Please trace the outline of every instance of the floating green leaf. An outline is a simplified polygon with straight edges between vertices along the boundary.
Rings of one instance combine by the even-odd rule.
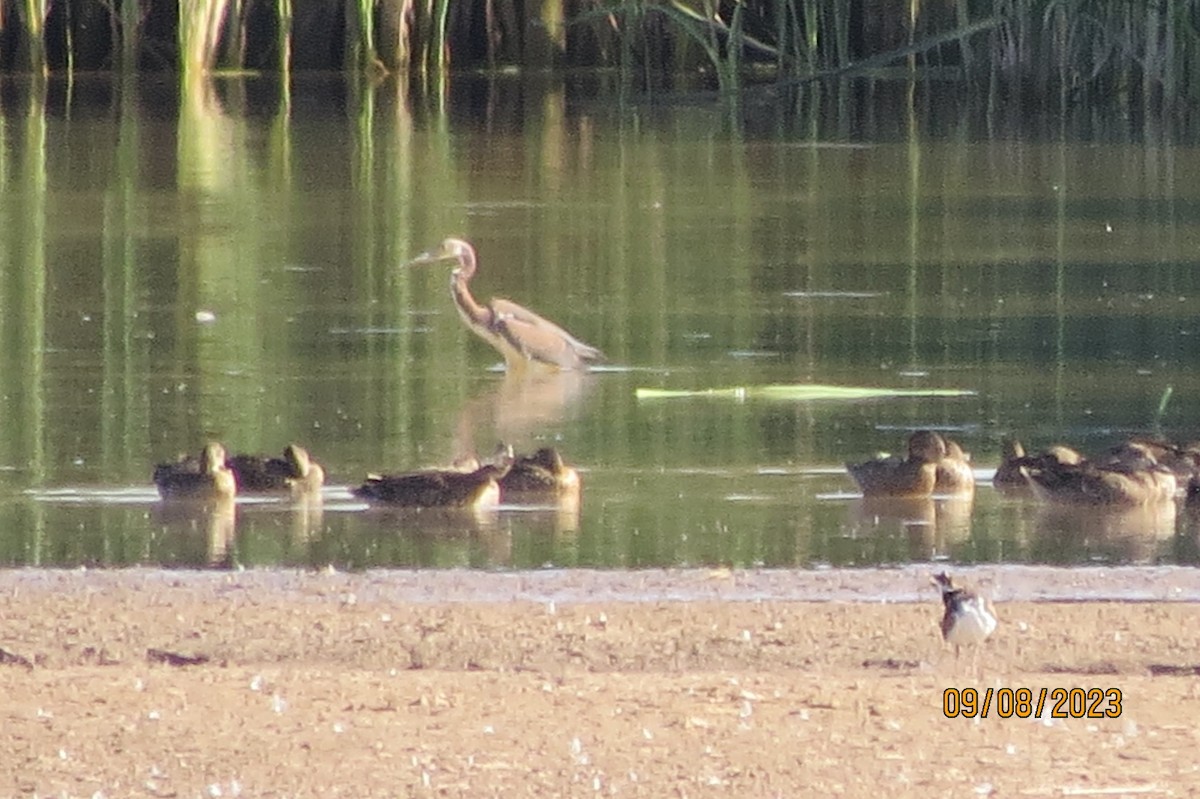
[[[906,397],[957,397],[974,395],[975,391],[956,389],[924,388],[888,388],[826,385],[814,384],[777,384],[769,385],[692,390],[681,390],[646,388],[636,388],[636,399],[668,399],[690,397],[707,397],[738,400],[755,399],[797,401],[822,400],[839,400],[844,401]]]

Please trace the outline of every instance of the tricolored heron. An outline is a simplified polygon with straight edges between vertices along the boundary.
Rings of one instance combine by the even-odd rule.
[[[210,500],[231,499],[236,495],[237,489],[233,474],[226,465],[226,450],[219,442],[209,442],[198,458],[193,455],[182,456],[176,462],[160,464],[155,468],[153,478],[162,498]]]
[[[477,270],[477,255],[471,243],[457,238],[447,238],[437,248],[422,254],[408,263],[413,265],[456,260],[458,265],[452,272],[450,285],[452,299],[466,326],[502,353],[509,370],[517,370],[532,362],[559,369],[570,370],[585,369],[589,363],[603,358],[601,351],[580,341],[558,326],[530,310],[506,299],[494,298],[485,305],[479,304],[470,292],[469,283]]]
[[[324,481],[324,470],[318,463],[312,460],[307,450],[293,443],[286,446],[282,457],[269,457],[261,455],[238,454],[228,459],[227,464],[233,472],[240,492],[290,492],[294,494],[314,493],[319,491]]]

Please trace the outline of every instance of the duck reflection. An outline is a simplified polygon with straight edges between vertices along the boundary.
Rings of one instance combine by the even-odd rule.
[[[388,539],[378,547],[380,552],[411,548],[416,554],[415,563],[430,565],[507,566],[512,564],[512,534],[500,522],[500,515],[495,506],[414,508],[374,505],[364,512],[374,534]],[[409,558],[401,558],[396,562],[410,562]]]
[[[320,535],[324,524],[324,508],[323,499],[320,491],[312,491],[294,497],[291,506],[291,539],[294,545],[304,546]]]
[[[1177,560],[1182,563],[1200,564],[1200,478],[1193,477],[1188,485],[1186,497],[1179,515],[1177,552]]]
[[[528,501],[518,504],[514,501],[505,500],[501,507],[500,515],[502,520],[510,526],[518,520],[521,528],[528,530],[534,535],[548,535],[554,539],[572,536],[578,532],[580,524],[580,511],[579,494],[564,497],[548,497],[533,501]]]
[[[233,564],[230,550],[236,531],[236,505],[232,496],[202,501],[168,500],[160,502],[155,507],[151,518],[160,526],[162,535],[155,543],[159,551],[152,556],[160,564],[175,563],[182,566],[205,565],[218,568],[229,568]]]
[[[947,553],[952,546],[968,539],[970,535],[972,499],[964,497],[935,498],[931,497],[864,497],[849,504],[849,527],[857,533],[878,536],[901,536],[907,539],[911,556],[916,559],[929,559],[936,555]]]
[[[1175,536],[1177,512],[1175,502],[1158,502],[1129,508],[1095,506],[1049,505],[1038,506],[1034,512],[1032,545],[1036,558],[1054,562],[1068,562],[1099,556],[1116,561],[1143,562],[1157,557],[1163,543]]]

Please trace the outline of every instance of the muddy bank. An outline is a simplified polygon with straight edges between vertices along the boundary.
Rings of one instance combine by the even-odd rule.
[[[1002,627],[976,657],[956,658],[939,643],[937,596],[920,584],[926,569],[850,572],[418,573],[6,572],[0,575],[0,694],[5,697],[0,747],[15,768],[0,770],[0,795],[110,796],[683,795],[1061,795],[1065,791],[1182,795],[1200,781],[1196,759],[1200,640],[1192,601],[1199,587],[1191,569],[1048,570],[1006,567],[969,572],[997,598]],[[944,691],[963,689],[1096,688],[1120,690],[1119,706],[1108,700],[1095,718],[1041,716],[1000,718],[998,705],[986,719],[946,718]],[[1062,601],[1068,595],[1139,601]]]

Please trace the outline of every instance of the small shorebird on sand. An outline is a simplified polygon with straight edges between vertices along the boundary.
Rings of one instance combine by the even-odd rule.
[[[941,629],[944,642],[954,645],[957,658],[963,645],[978,645],[988,638],[997,627],[998,622],[994,607],[989,599],[961,584],[956,584],[947,573],[943,572],[931,578],[932,583],[940,589],[944,607]]]

